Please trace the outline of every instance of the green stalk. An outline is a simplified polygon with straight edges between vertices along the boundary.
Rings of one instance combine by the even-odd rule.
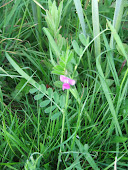
[[[86,38],[86,32],[85,25],[83,12],[81,2],[80,0],[74,0],[75,5],[77,12],[80,22],[82,29],[83,33],[85,36]]]
[[[77,125],[76,125],[75,135],[74,135],[73,141],[71,146],[71,151],[73,149],[76,138],[77,133],[80,126],[80,123],[81,123],[81,117],[89,96],[89,93],[82,106],[82,108],[81,108],[81,104],[79,104],[79,113],[78,113],[78,120],[77,120]],[[82,109],[80,110],[80,109]],[[90,120],[89,121],[90,121]]]
[[[91,34],[92,35],[93,35],[93,31],[90,24],[86,14],[83,10],[83,12],[85,19],[86,22],[88,26],[89,30]]]
[[[41,52],[42,50],[42,29],[41,16],[41,9],[38,5],[37,8],[37,14],[38,28],[38,38],[39,48]]]
[[[38,25],[34,28],[36,28],[36,33],[39,47],[40,51],[43,51],[42,46],[42,30],[41,15],[41,9],[39,5],[35,4],[36,3],[32,1],[31,3],[32,5],[33,16],[34,18],[34,23]]]
[[[4,108],[3,101],[3,96],[1,88],[1,85],[0,87],[0,109],[2,112]]]
[[[50,126],[51,114],[53,113],[50,111],[49,119],[48,119],[48,123],[47,124],[45,132],[44,139],[43,139],[43,147],[45,147],[45,142],[46,142],[46,139],[48,134],[49,126]],[[51,103],[52,104],[52,103]],[[52,105],[51,106],[52,106]]]
[[[26,13],[28,9],[28,1],[27,3],[23,17],[21,23],[19,31],[17,37],[17,39],[19,39],[21,32],[22,28],[26,15]],[[16,41],[16,43],[15,47],[17,47],[17,42],[19,41]]]
[[[116,30],[117,34],[120,28],[121,22],[123,14],[124,7],[125,1],[125,0],[116,0],[116,4],[115,9],[113,20],[113,28],[115,28],[115,32]],[[111,33],[110,44],[110,48],[113,49],[114,47],[114,36],[112,31]],[[108,64],[107,62],[106,73],[110,72],[107,70],[110,70],[110,66]],[[112,51],[111,54],[111,56],[113,59],[112,55]],[[108,75],[109,77],[109,74]]]
[[[69,96],[69,90],[67,90],[67,94],[66,98],[65,109],[63,113],[62,127],[61,132],[61,145],[63,143],[64,129],[65,122],[65,118],[67,113],[68,102]],[[60,150],[58,159],[57,170],[59,170],[59,167],[61,159],[61,154],[62,156],[61,151],[61,147],[60,145]]]
[[[39,106],[38,113],[38,152],[40,148],[40,108]]]
[[[81,118],[80,120],[81,116],[80,107],[79,109],[78,117],[77,124],[74,137],[73,136],[73,141],[71,147],[71,151],[73,149],[76,137],[77,133],[78,130],[80,125],[80,122]]]
[[[61,136],[61,144],[63,141],[63,136],[64,130],[65,118],[67,111],[68,104],[69,94],[69,90],[67,90],[67,94],[66,98],[65,109],[63,113],[62,127]]]
[[[113,25],[115,29],[117,32],[118,33],[120,27],[123,14],[124,7],[125,1],[126,0],[116,0],[115,13],[114,11]],[[114,48],[114,44],[112,43],[114,43],[113,34],[111,33],[110,47],[113,48]]]
[[[100,36],[99,33],[100,35],[99,20],[99,16],[98,1],[96,0],[92,0],[92,15],[93,29],[93,33],[94,39],[98,34],[99,36],[94,40],[95,52],[95,57],[100,56],[101,50],[100,40]]]
[[[78,62],[77,62],[73,72],[73,74],[72,78],[73,78],[76,71],[78,67],[83,56],[85,52],[91,44],[92,42],[93,44],[93,40],[94,41],[103,33],[109,29],[107,27],[106,29],[100,32],[97,36],[92,39],[84,49],[82,53],[79,58]],[[99,56],[100,56],[100,55],[99,54]]]

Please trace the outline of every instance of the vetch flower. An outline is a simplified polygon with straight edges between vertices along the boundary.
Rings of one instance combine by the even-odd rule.
[[[62,75],[60,75],[60,81],[64,83],[63,84],[62,88],[63,90],[66,89],[70,89],[70,85],[75,85],[76,81],[75,83],[75,80],[69,78]]]
[[[65,89],[70,89],[70,85],[68,83],[64,83],[62,87],[63,91]]]

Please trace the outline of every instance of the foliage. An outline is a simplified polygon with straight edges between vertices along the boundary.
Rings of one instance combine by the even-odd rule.
[[[0,117],[1,121],[0,126],[1,130],[0,141],[1,145],[0,152],[0,163],[1,169],[59,169],[64,169],[68,170],[73,169],[127,169],[128,152],[127,148],[128,144],[128,122],[127,118],[128,114],[128,67],[127,69],[128,53],[127,22],[128,18],[127,1],[115,0],[84,1],[76,0],[63,1],[57,0],[39,1],[35,0],[11,1],[0,1],[0,21],[0,52],[1,56],[0,61]],[[62,83],[59,76],[64,75],[76,81],[76,84],[68,90],[62,91]]]

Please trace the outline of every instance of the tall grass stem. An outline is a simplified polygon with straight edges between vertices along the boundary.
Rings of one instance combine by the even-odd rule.
[[[95,53],[95,57],[99,56],[101,52],[100,37],[100,29],[99,24],[100,26],[99,21],[99,12],[98,1],[96,0],[92,0],[92,15],[93,29],[93,34],[94,38],[98,35],[99,35],[94,41]]]
[[[81,5],[81,1],[79,0],[74,0],[75,5],[78,15],[82,29],[83,33],[85,36],[86,38],[86,34],[85,23],[83,13],[82,6]]]
[[[122,18],[124,9],[125,0],[116,0],[116,4],[115,9],[113,21],[113,26],[117,32],[117,34],[120,28],[121,24],[121,22]],[[110,45],[110,46],[113,50],[114,47],[114,43],[113,34],[111,34]]]

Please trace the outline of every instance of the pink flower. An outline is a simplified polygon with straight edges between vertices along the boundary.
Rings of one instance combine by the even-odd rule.
[[[75,83],[75,80],[69,78],[62,75],[60,75],[60,81],[64,83],[63,84],[62,88],[63,90],[66,89],[70,89],[70,85],[75,85],[76,81]]]

